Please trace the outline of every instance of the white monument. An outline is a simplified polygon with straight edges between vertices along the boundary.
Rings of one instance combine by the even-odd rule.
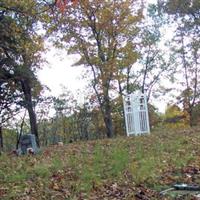
[[[147,133],[150,133],[149,122],[148,110],[147,101],[146,95],[138,91],[133,94],[130,94],[124,97],[123,101],[124,105],[124,109],[126,128],[127,136],[131,135],[135,135]]]

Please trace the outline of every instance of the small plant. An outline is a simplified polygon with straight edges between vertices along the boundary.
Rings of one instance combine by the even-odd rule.
[[[81,175],[80,177],[82,181],[81,180],[81,185],[80,190],[86,191],[87,192],[91,190],[92,188],[92,183],[95,182],[96,176],[96,175],[92,168],[90,169],[87,167],[85,167],[82,171]]]
[[[95,147],[93,154],[90,158],[86,152],[83,153],[82,163],[83,163],[81,171],[80,177],[83,183],[82,185],[81,183],[81,189],[85,191],[88,191],[92,189],[93,183],[98,183],[103,175],[103,170],[104,172],[102,165],[104,162],[105,158],[103,154],[102,148],[97,144]]]
[[[15,172],[14,174],[10,175],[6,178],[6,182],[21,182],[27,179],[27,173],[25,172]]]
[[[35,167],[34,167],[33,171],[31,172],[37,176],[42,177],[40,178],[45,178],[49,177],[50,173],[48,166],[43,165],[39,165]]]
[[[53,170],[51,171],[56,171],[62,168],[63,167],[63,163],[61,159],[56,155],[52,160],[51,165],[51,167],[49,167]]]
[[[116,177],[121,175],[123,171],[128,166],[129,160],[129,152],[124,148],[126,147],[121,146],[117,146],[115,147],[114,147],[112,152],[110,156],[110,172],[113,177]]]
[[[158,164],[157,160],[154,159],[154,157],[146,157],[146,158],[133,162],[130,166],[130,170],[133,176],[135,183],[138,184],[143,182],[149,179],[155,178],[156,170]]]
[[[97,180],[99,176],[103,174],[103,168],[102,164],[106,162],[106,155],[103,154],[103,151],[101,147],[99,146],[101,145],[96,145],[95,150],[94,148],[93,161],[93,168],[95,172]]]
[[[0,180],[4,180],[6,176],[4,172],[2,172],[4,171],[0,169]]]

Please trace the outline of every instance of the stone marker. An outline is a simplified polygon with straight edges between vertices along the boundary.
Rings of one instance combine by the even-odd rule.
[[[31,148],[34,154],[38,152],[38,148],[36,142],[35,135],[31,134],[25,134],[27,135],[23,135],[21,136],[19,145],[21,154],[23,154],[23,155],[28,153]]]

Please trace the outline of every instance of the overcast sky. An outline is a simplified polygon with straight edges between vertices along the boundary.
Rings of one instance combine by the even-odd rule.
[[[38,72],[38,76],[41,81],[44,85],[48,86],[51,91],[51,94],[58,96],[62,91],[62,85],[73,91],[74,95],[78,90],[83,90],[86,85],[86,81],[81,78],[82,72],[83,71],[82,67],[72,67],[72,65],[76,60],[77,59],[75,56],[71,56],[67,55],[66,54],[64,50],[63,51],[55,49],[53,46],[50,46],[48,51],[44,56],[48,62],[48,63],[44,65],[42,69]]]

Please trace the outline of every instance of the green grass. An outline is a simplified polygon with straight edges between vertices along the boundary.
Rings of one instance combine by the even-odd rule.
[[[22,194],[31,196],[37,199],[50,199],[61,195],[62,199],[78,199],[79,195],[83,195],[87,200],[93,194],[97,195],[99,191],[106,194],[106,188],[110,188],[115,191],[112,187],[122,186],[126,183],[126,187],[135,188],[142,184],[151,189],[161,190],[169,186],[169,182],[162,182],[161,178],[163,174],[170,173],[174,176],[174,180],[181,181],[183,180],[181,169],[188,165],[196,165],[197,159],[200,152],[200,137],[197,130],[179,131],[164,130],[154,132],[150,135],[133,137],[123,137],[110,140],[110,139],[76,143],[68,145],[64,147],[50,147],[44,150],[44,152],[34,156],[23,156],[19,157],[3,155],[0,158],[0,195],[0,199],[17,199]],[[1,194],[1,188],[6,188],[7,194]],[[45,151],[51,152],[46,156]],[[25,192],[30,190],[30,193]]]
[[[56,171],[63,168],[63,163],[61,159],[57,154],[55,157],[54,156],[51,162],[51,166],[50,167],[52,171]]]
[[[120,176],[126,168],[128,166],[129,162],[129,157],[130,159],[129,153],[125,146],[119,145],[117,146],[115,146],[112,151],[110,157],[109,155],[110,165],[110,170],[111,168],[110,172],[111,176],[116,177]]]
[[[48,167],[49,166],[44,165],[40,165],[35,167],[27,174],[32,174],[38,176],[36,177],[47,178],[50,176],[50,171]]]

